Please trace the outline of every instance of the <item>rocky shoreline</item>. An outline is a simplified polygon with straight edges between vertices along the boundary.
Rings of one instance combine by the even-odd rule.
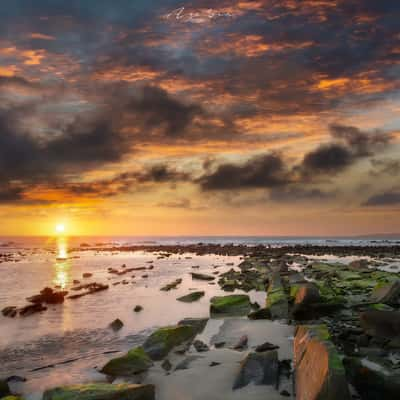
[[[371,246],[367,247],[337,246],[291,246],[279,248],[197,244],[186,246],[135,246],[112,248],[92,248],[85,246],[75,251],[141,251],[156,252],[160,258],[167,258],[174,254],[211,254],[240,256],[242,261],[225,272],[211,275],[193,271],[191,279],[199,279],[219,286],[227,294],[211,298],[209,308],[209,319],[187,318],[174,325],[160,328],[151,334],[142,345],[132,349],[122,356],[110,360],[98,369],[104,376],[105,381],[51,389],[44,393],[43,400],[119,400],[132,399],[145,400],[174,398],[170,388],[180,385],[195,398],[236,398],[261,398],[258,393],[240,392],[254,387],[270,399],[288,397],[307,400],[342,399],[359,398],[365,400],[386,399],[398,399],[400,395],[400,282],[399,272],[383,271],[378,268],[389,260],[400,257],[400,246]],[[278,326],[281,331],[294,336],[292,355],[283,354],[278,343],[280,339],[270,333]],[[356,260],[346,264],[317,260],[311,256],[329,254],[340,257],[357,256]],[[52,292],[48,289],[30,300],[61,301],[67,293]],[[0,399],[17,400],[17,394],[11,394],[7,379],[0,381]],[[222,323],[220,333],[208,341],[201,335],[217,321]],[[246,293],[253,290],[265,292],[265,304],[252,303]],[[202,290],[176,298],[181,302],[196,302],[205,294]],[[207,389],[196,385],[196,378],[216,382]],[[182,282],[178,279],[159,289],[166,291],[172,290]],[[122,269],[109,272],[118,275],[124,273]]]

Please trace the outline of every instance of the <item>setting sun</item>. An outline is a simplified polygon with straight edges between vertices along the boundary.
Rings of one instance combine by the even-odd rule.
[[[55,228],[56,232],[60,234],[65,232],[65,225],[63,224],[57,224]]]

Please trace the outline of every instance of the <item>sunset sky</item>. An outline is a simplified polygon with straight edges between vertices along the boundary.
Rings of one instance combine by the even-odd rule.
[[[53,233],[56,225],[64,224],[68,233],[78,235],[338,235],[400,232],[400,0],[209,0],[199,1],[150,0],[3,0],[0,11],[0,235],[45,235]]]

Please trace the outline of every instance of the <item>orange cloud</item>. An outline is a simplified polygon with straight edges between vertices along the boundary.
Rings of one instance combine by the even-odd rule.
[[[118,81],[135,82],[139,81],[152,80],[160,76],[161,74],[160,72],[149,69],[151,68],[141,67],[121,67],[117,66],[107,70],[97,72],[91,77],[95,80],[110,81]]]
[[[0,76],[3,77],[13,77],[18,69],[15,65],[10,65],[8,66],[0,66]]]
[[[57,39],[53,36],[48,35],[39,33],[31,33],[29,36],[29,38],[34,39],[47,40],[52,41]]]

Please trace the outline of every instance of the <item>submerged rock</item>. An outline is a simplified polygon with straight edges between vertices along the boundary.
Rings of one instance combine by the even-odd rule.
[[[17,307],[15,306],[9,306],[2,309],[2,315],[6,317],[14,318],[17,314]]]
[[[344,364],[346,368],[347,375],[350,381],[354,386],[362,397],[363,400],[398,400],[400,397],[400,372],[391,369],[384,365],[381,360],[375,359],[371,360],[352,357],[344,359]]]
[[[178,301],[185,302],[193,302],[198,300],[204,296],[206,292],[202,291],[194,291],[196,292],[192,292],[184,296],[177,298]]]
[[[361,325],[364,330],[368,335],[380,338],[389,339],[394,339],[400,337],[400,312],[394,311],[382,311],[373,310],[369,311],[366,311],[360,314],[360,319]]]
[[[45,391],[43,395],[43,400],[155,400],[155,389],[153,385],[121,384],[92,383],[94,384],[72,385],[73,386],[60,387]]]
[[[350,395],[345,375],[344,367],[335,347],[330,340],[330,335],[325,325],[302,325],[297,327],[294,344],[294,351],[296,374],[296,398],[299,400],[350,400]]]
[[[115,331],[121,330],[124,325],[123,323],[120,319],[116,319],[112,322],[111,322],[109,326]]]
[[[23,307],[19,310],[19,314],[22,316],[29,316],[33,314],[47,310],[47,307],[44,306],[40,303],[37,303],[29,305]]]
[[[197,332],[191,325],[177,325],[175,326],[171,326],[158,329],[148,337],[143,346],[146,353],[154,360],[161,360],[176,346],[180,345],[185,342],[190,341],[193,339]]]
[[[164,291],[169,291],[173,289],[176,289],[178,285],[182,283],[182,279],[179,278],[172,282],[164,286],[159,290]]]
[[[151,360],[142,347],[138,347],[131,350],[124,356],[112,359],[108,363],[104,365],[100,372],[114,377],[119,376],[131,376],[148,370],[153,364],[152,360]]]
[[[193,273],[193,272],[191,273],[192,279],[211,281],[215,279],[215,276],[199,273]]]
[[[276,385],[278,380],[279,363],[277,351],[266,351],[268,352],[256,353],[251,353],[242,361],[239,372],[233,384],[233,390],[241,388],[248,385],[251,382],[257,385]]]
[[[134,308],[134,312],[135,312],[137,313],[142,311],[143,309],[144,308],[140,305],[136,305]]]
[[[230,295],[226,296],[216,296],[211,298],[210,313],[216,315],[246,315],[250,311],[251,305],[249,296],[245,295]]]

